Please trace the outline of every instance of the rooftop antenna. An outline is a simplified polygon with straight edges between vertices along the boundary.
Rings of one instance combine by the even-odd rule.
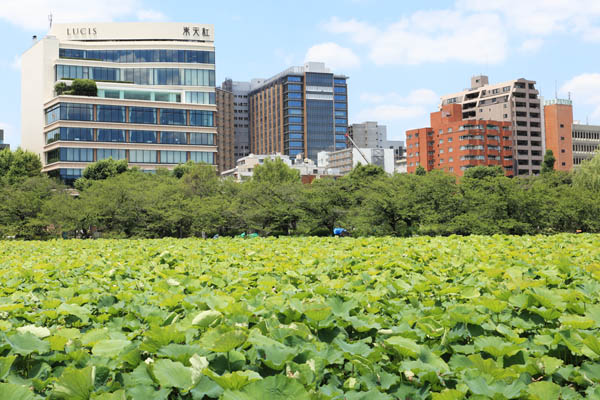
[[[53,15],[51,14],[49,14],[48,17],[49,24],[49,28],[52,28],[53,19]]]

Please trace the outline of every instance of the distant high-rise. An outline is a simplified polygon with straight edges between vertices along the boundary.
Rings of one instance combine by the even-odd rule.
[[[9,147],[9,145],[4,143],[4,130],[2,129],[0,129],[0,150],[4,149]]]
[[[234,96],[232,92],[221,88],[216,88],[216,99],[217,111],[216,116],[217,138],[217,158],[216,163],[218,167],[218,171],[221,172],[231,169],[235,167],[234,150]]]
[[[496,84],[489,84],[488,77],[482,75],[471,78],[471,88],[460,92],[443,96],[441,100],[440,111],[444,105],[457,104],[461,105],[462,120],[482,120],[507,121],[511,123],[514,158],[513,166],[516,175],[525,175],[538,174],[541,169],[543,155],[541,107],[534,81],[523,79],[518,79]]]
[[[247,156],[250,154],[249,119],[248,94],[250,91],[251,86],[250,82],[246,82],[232,81],[231,79],[227,79],[222,83],[222,88],[233,93],[233,120],[235,136],[234,141],[234,161]]]
[[[387,135],[387,127],[374,121],[365,121],[367,122],[351,124],[348,128],[349,135],[352,139],[357,147],[362,148],[380,148],[393,149],[395,161],[401,159],[404,155],[404,141],[388,140]]]
[[[309,62],[303,66],[289,68],[267,80],[253,80],[251,90],[248,96],[249,104],[250,151],[256,154],[272,154],[277,152],[292,156],[302,154],[316,162],[318,151],[341,149],[346,148],[346,135],[348,129],[347,114],[348,105],[347,98],[347,76],[334,74],[322,63]]]

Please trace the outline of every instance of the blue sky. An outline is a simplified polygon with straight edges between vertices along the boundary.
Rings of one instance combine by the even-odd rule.
[[[429,113],[436,110],[440,96],[467,88],[471,75],[488,74],[492,83],[523,77],[536,80],[543,96],[550,99],[558,88],[559,97],[566,97],[570,91],[574,102],[574,119],[600,125],[600,0],[467,0],[415,2],[374,0],[282,1],[215,1],[95,0],[3,0],[0,12],[0,85],[4,88],[0,97],[0,127],[5,129],[8,141],[14,149],[20,142],[20,78],[19,56],[30,44],[32,35],[44,36],[48,27],[47,15],[53,13],[55,22],[160,21],[211,23],[215,25],[217,82],[221,82],[227,77],[237,80],[271,76],[289,66],[303,64],[306,60],[323,61],[336,72],[349,75],[349,123],[375,120],[388,126],[388,138],[403,139],[405,130],[429,125]]]

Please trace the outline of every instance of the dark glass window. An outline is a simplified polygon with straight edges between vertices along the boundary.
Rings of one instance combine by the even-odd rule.
[[[196,110],[192,110],[190,113],[190,126],[199,126],[214,127],[214,112],[210,111]]]
[[[289,84],[288,86],[287,84],[287,89],[291,91],[300,91],[302,90],[302,86],[301,85]]]
[[[303,139],[303,134],[295,133],[291,133],[287,136],[289,136],[289,139]]]
[[[130,142],[135,143],[156,143],[157,141],[156,131],[130,131]]]
[[[346,87],[337,87],[337,85],[334,89],[335,94],[336,93],[345,94],[346,92]]]
[[[344,85],[346,84],[346,80],[344,79],[335,78],[334,81],[335,84],[339,84]]]
[[[337,141],[345,141],[346,139],[345,135],[335,135],[336,142]]]
[[[97,60],[106,62],[133,63],[156,62],[198,63],[214,64],[214,52],[210,51],[184,50],[165,50],[161,49],[145,50],[88,50],[66,49],[61,48],[59,51],[59,58],[71,58]]]
[[[91,121],[93,120],[93,105],[89,104],[61,103],[58,105],[54,106],[46,111],[46,117],[47,125],[59,119],[62,120]]]
[[[292,99],[302,99],[302,95],[301,93],[291,92],[287,94],[287,98]]]
[[[333,86],[333,75],[325,73],[306,73],[306,85],[309,86],[329,86],[329,87]]]
[[[288,101],[287,103],[287,107],[302,107],[302,102],[300,101]]]
[[[48,163],[59,161],[89,162],[93,161],[93,149],[77,148],[60,148],[53,151],[47,153],[47,157]]]
[[[336,128],[335,126],[335,131],[338,132],[344,132],[345,134],[346,130],[346,127],[341,127],[337,126]]]
[[[97,142],[125,142],[126,135],[124,130],[109,129],[98,129],[97,134]]]
[[[298,125],[290,125],[289,128],[290,131],[302,131],[303,129],[303,127]]]
[[[303,122],[303,118],[301,117],[289,117],[288,120],[291,123],[301,123]]]
[[[298,142],[292,141],[289,143],[290,147],[303,147],[303,142]]]
[[[104,122],[114,122],[125,123],[125,106],[100,105],[97,105],[97,121]]]
[[[161,132],[160,138],[160,142],[163,144],[187,144],[187,134],[184,132]]]
[[[186,110],[176,109],[160,109],[160,125],[186,125],[187,120],[186,115]]]
[[[90,128],[73,128],[61,127],[47,133],[46,136],[47,140],[46,143],[51,143],[58,140],[67,141],[86,141],[93,142],[93,130]]]
[[[346,124],[347,122],[347,120],[346,119],[342,119],[336,118],[335,121],[336,124]]]
[[[307,143],[308,151],[307,157],[316,162],[318,152],[330,149],[334,144],[333,102],[324,100],[306,100],[306,113],[307,117],[305,122],[307,135],[306,139]]]
[[[347,108],[347,107],[346,103],[335,103],[335,109],[338,110],[346,110]]]
[[[140,107],[129,107],[129,123],[150,124],[156,124],[156,109],[152,108]]]
[[[302,78],[298,76],[288,76],[287,79],[288,82],[301,82],[302,80]]]
[[[346,100],[346,96],[342,95],[335,95],[334,97],[336,101],[344,101]]]

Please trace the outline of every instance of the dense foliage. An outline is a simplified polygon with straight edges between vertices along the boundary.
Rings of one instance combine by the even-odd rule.
[[[55,91],[57,95],[69,95],[86,96],[90,96],[94,97],[97,96],[97,86],[95,80],[85,79],[73,79],[70,86],[63,82],[58,82],[55,86]]]
[[[353,236],[382,236],[498,234],[550,234],[562,232],[600,232],[600,155],[585,163],[573,173],[549,170],[537,177],[507,178],[500,167],[477,167],[469,169],[461,179],[438,171],[390,175],[371,165],[358,167],[345,177],[339,179],[323,178],[303,186],[297,172],[280,161],[267,162],[255,168],[254,179],[241,183],[220,179],[212,166],[190,163],[178,166],[171,172],[163,169],[151,174],[128,168],[124,161],[103,160],[86,168],[83,177],[75,183],[76,193],[39,174],[39,160],[29,153],[0,152],[0,234],[2,238],[42,239],[65,236],[88,237],[100,234],[104,237],[136,237],[140,238],[233,236],[246,232],[256,232],[262,236],[277,235],[330,236],[334,227],[344,227]]]
[[[196,399],[219,398],[231,400],[336,399],[540,399],[600,399],[600,236],[588,234],[561,236],[512,236],[429,238],[277,238],[199,240],[193,239],[10,242],[0,248],[0,316],[0,399]]]

